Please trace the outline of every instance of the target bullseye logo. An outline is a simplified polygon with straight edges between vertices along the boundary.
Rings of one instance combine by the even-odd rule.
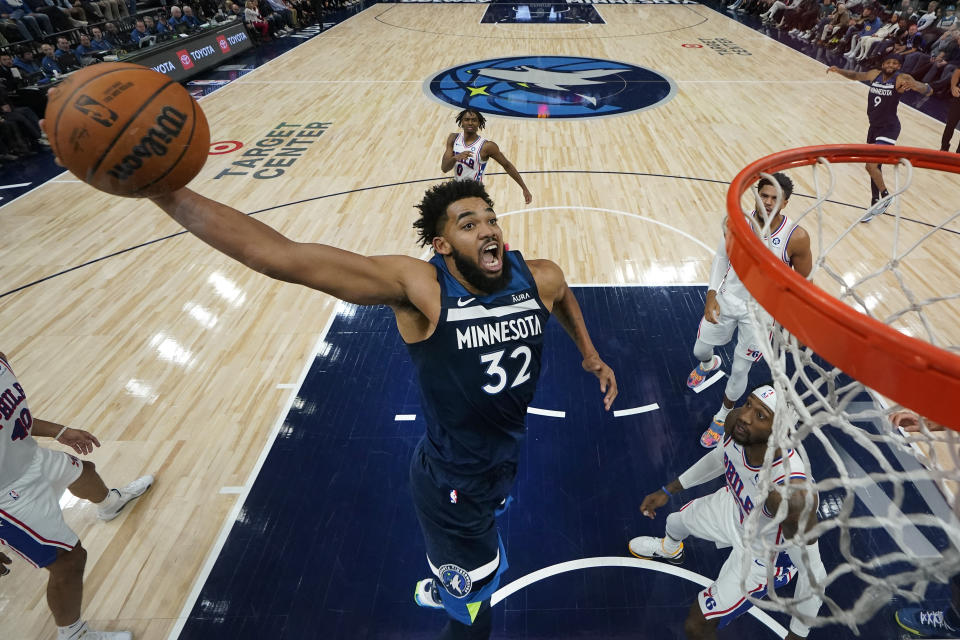
[[[221,155],[231,153],[238,150],[244,146],[240,141],[230,140],[226,141],[211,142],[209,154],[212,155]]]

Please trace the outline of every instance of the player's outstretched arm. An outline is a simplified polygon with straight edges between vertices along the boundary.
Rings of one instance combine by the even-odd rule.
[[[582,356],[582,365],[585,370],[595,375],[600,382],[601,392],[605,394],[603,401],[605,409],[609,410],[618,393],[615,375],[611,368],[603,362],[593,344],[585,324],[580,307],[573,293],[566,284],[562,270],[554,263],[548,260],[528,260],[527,263],[535,278],[541,300],[546,304],[574,342]]]
[[[304,285],[327,293],[351,303],[365,305],[384,304],[394,306],[403,304],[408,300],[405,285],[429,264],[404,256],[388,256],[368,257],[325,245],[292,241],[265,224],[233,208],[184,188],[172,193],[152,198],[156,204],[191,233],[214,248],[253,269],[275,279]]]
[[[846,78],[853,80],[871,82],[875,79],[877,75],[881,73],[879,69],[875,69],[864,72],[853,71],[839,68],[835,66],[831,66],[827,69],[827,73],[836,73]]]
[[[723,447],[716,447],[691,466],[676,479],[665,485],[661,489],[646,496],[639,507],[642,514],[652,519],[655,517],[657,509],[667,504],[670,498],[677,495],[685,489],[692,488],[721,476],[724,472]],[[727,424],[733,424],[728,415]]]
[[[933,94],[934,91],[931,85],[916,80],[908,74],[901,74],[897,77],[896,90],[901,93],[902,93],[908,90],[913,90],[925,96],[929,96]]]
[[[484,146],[488,153],[488,157],[492,158],[500,164],[508,174],[522,189],[524,198],[526,205],[532,202],[532,195],[516,168],[503,154],[500,150],[497,144],[491,141],[487,141]]]

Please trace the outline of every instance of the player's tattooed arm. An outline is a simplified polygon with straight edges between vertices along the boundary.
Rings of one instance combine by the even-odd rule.
[[[853,71],[839,68],[835,66],[832,66],[827,69],[827,73],[836,73],[846,78],[853,80],[872,82],[881,71],[876,69],[864,72]]]
[[[908,90],[913,90],[925,96],[929,96],[932,95],[934,91],[932,86],[926,83],[918,81],[908,74],[900,74],[897,78],[897,91],[902,93]]]

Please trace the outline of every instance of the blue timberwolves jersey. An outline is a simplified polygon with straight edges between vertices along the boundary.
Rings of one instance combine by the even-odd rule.
[[[871,84],[869,89],[867,114],[871,126],[899,125],[897,110],[900,100],[901,94],[896,91],[896,80],[901,72],[897,71],[887,81],[883,81],[883,73],[878,74]]]
[[[427,340],[407,345],[417,373],[427,428],[423,447],[433,466],[443,472],[462,476],[482,474],[507,461],[516,462],[519,442],[525,432],[525,417],[539,378],[544,331],[549,315],[539,298],[534,278],[519,252],[511,250],[504,255],[512,269],[508,286],[492,295],[476,296],[468,292],[448,271],[442,256],[436,254],[430,261],[436,268],[441,290],[441,316],[434,332]]]

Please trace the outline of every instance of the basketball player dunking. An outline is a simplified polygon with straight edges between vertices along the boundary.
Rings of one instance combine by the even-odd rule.
[[[420,217],[415,223],[422,244],[432,246],[435,255],[429,262],[401,255],[368,257],[320,244],[294,242],[257,220],[184,188],[152,200],[196,237],[253,269],[280,280],[302,284],[358,305],[390,305],[417,372],[427,432],[415,450],[410,469],[411,489],[433,577],[418,582],[415,601],[422,606],[445,609],[450,618],[440,638],[488,638],[492,627],[490,600],[508,563],[493,518],[507,507],[516,472],[526,413],[537,385],[545,326],[552,312],[582,353],[582,368],[598,377],[606,410],[618,394],[614,373],[601,359],[590,338],[578,304],[559,267],[548,260],[526,260],[516,251],[506,251],[494,207],[481,182],[450,180],[430,188],[419,205]]]
[[[849,79],[871,83],[869,92],[867,109],[869,124],[866,144],[876,144],[895,145],[901,130],[901,125],[897,113],[901,94],[911,89],[928,97],[933,91],[929,84],[918,82],[908,74],[899,71],[901,65],[899,57],[893,53],[883,59],[880,69],[874,69],[864,72],[845,70],[831,65],[826,73],[835,72]],[[882,175],[881,164],[866,163],[865,167],[871,178],[871,208],[860,222],[868,222],[878,215],[884,212],[891,202]]]
[[[525,204],[532,203],[532,195],[514,165],[503,155],[497,144],[480,136],[479,132],[485,127],[486,119],[480,112],[466,108],[457,115],[456,122],[461,129],[461,133],[451,133],[447,138],[445,151],[441,163],[441,169],[445,173],[454,168],[454,179],[482,181],[488,159],[492,158],[498,162],[512,179],[522,188]]]

